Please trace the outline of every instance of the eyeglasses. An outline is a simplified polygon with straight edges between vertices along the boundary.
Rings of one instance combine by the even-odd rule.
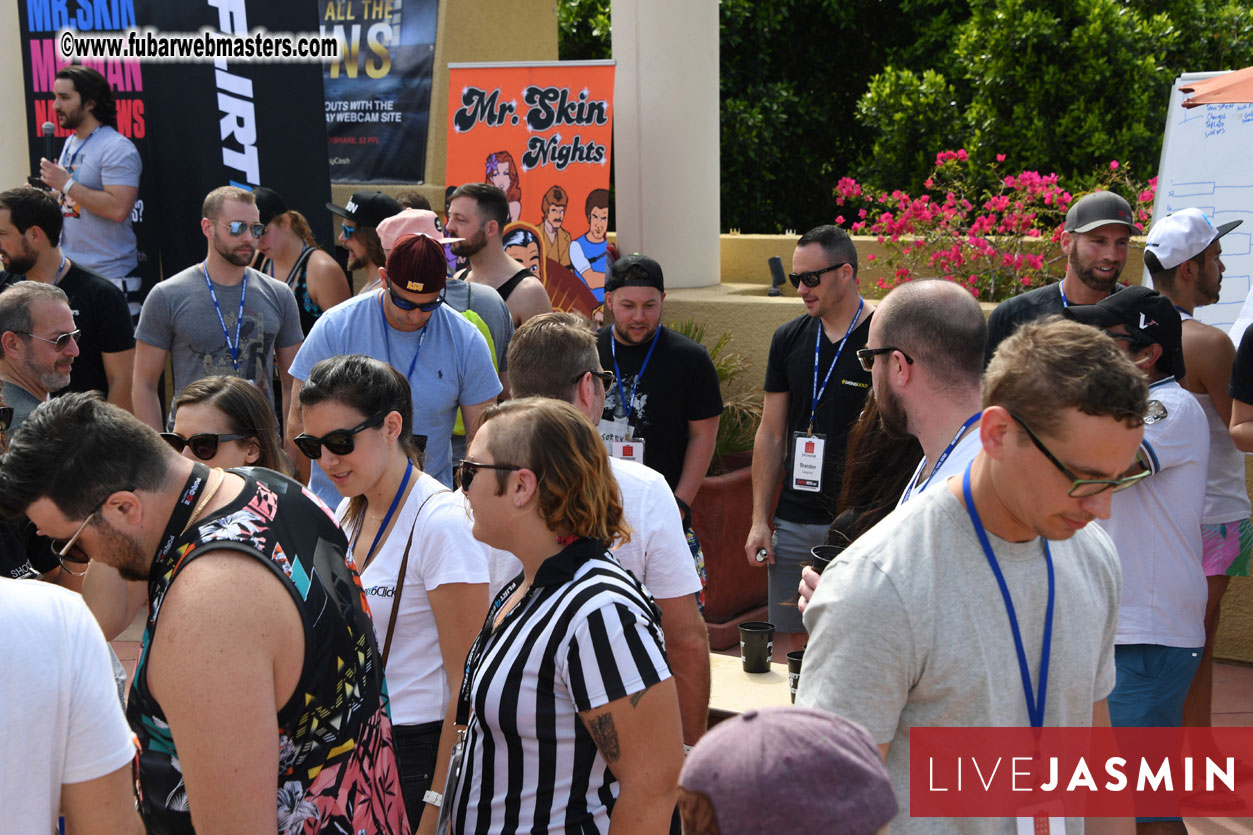
[[[908,364],[913,364],[914,360],[901,349],[891,346],[885,346],[878,348],[864,348],[856,350],[856,356],[863,370],[867,372],[871,371],[875,361],[875,356],[890,354],[896,351],[900,352]]]
[[[14,414],[14,407],[8,406],[0,407],[0,432],[7,431],[11,425]]]
[[[294,439],[296,446],[309,458],[315,460],[321,458],[323,444],[333,455],[342,456],[351,454],[355,447],[354,436],[366,429],[380,425],[388,413],[380,412],[350,429],[335,430],[320,438],[303,433]]]
[[[798,288],[801,283],[808,287],[816,287],[820,282],[822,275],[826,273],[831,272],[847,265],[850,262],[841,262],[820,270],[811,271],[800,273],[789,273],[789,280],[794,288]]]
[[[1118,491],[1131,486],[1150,475],[1151,471],[1141,453],[1137,453],[1136,463],[1143,468],[1142,471],[1130,476],[1114,479],[1084,479],[1077,476],[1071,471],[1045,446],[1024,421],[1011,413],[1011,417],[1021,426],[1032,442],[1064,476],[1072,481],[1072,485],[1067,495],[1073,497],[1080,498],[1093,496],[1111,489]]]
[[[81,329],[76,329],[74,331],[63,333],[54,339],[49,339],[42,337],[30,332],[19,332],[24,335],[53,345],[55,350],[59,352],[66,350],[71,339],[77,345],[81,336]]]
[[[210,460],[218,453],[219,443],[246,439],[255,436],[243,434],[224,434],[202,433],[185,438],[175,433],[163,432],[160,436],[172,446],[180,454],[186,446],[190,448],[194,456],[201,460]]]
[[[581,373],[571,380],[571,383],[577,383],[581,381],[586,374],[591,374],[601,380],[606,390],[615,384],[615,376],[612,371],[604,370],[599,371],[589,370]]]
[[[265,232],[265,225],[258,223],[252,223],[236,220],[238,221],[230,221],[226,224],[229,232],[232,237],[239,237],[243,235],[245,231],[250,231],[254,238],[260,238]]]
[[[1107,334],[1114,339],[1127,341],[1132,350],[1137,351],[1149,346],[1153,343],[1140,337],[1129,334],[1113,333],[1107,331]]]
[[[486,469],[506,471],[521,471],[522,467],[511,465],[501,465],[475,462],[468,459],[462,459],[458,462],[456,473],[458,486],[464,491],[468,491],[475,476],[480,469]]]
[[[68,540],[51,540],[50,545],[52,552],[56,555],[61,566],[65,571],[73,576],[85,576],[86,569],[80,572],[72,570],[66,563],[67,561],[76,565],[87,565],[91,559],[85,555],[71,555],[70,551],[75,545],[82,533],[113,493],[109,493],[100,501]]]
[[[423,312],[432,312],[442,305],[445,301],[444,293],[432,301],[424,303],[417,303],[409,300],[397,295],[389,283],[388,292],[392,302],[395,306],[402,310],[407,311],[419,310]]]
[[[341,230],[345,238],[346,239],[350,238],[355,231],[357,227],[341,222]]]

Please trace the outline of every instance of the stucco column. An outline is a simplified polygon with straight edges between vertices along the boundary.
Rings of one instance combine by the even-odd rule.
[[[23,72],[24,47],[18,36],[19,26],[18,5],[0,4],[0,32],[6,32],[4,48],[0,50],[0,77],[6,81],[0,88],[0,109],[5,115],[0,121],[0,158],[0,181],[3,189],[20,186],[31,173],[28,157],[29,140],[27,134],[25,87]]]
[[[658,259],[665,273],[667,288],[714,285],[720,281],[719,25],[717,0],[611,0],[613,57],[616,61],[614,118],[615,211],[618,248],[623,254],[638,251]]]

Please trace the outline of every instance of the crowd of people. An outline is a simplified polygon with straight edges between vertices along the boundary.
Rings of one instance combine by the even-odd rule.
[[[509,196],[488,182],[450,191],[444,221],[419,197],[360,192],[334,211],[362,291],[315,241],[305,218],[269,189],[216,188],[203,201],[206,258],[156,284],[132,321],[126,235],[127,155],[110,132],[108,86],[76,66],[58,73],[56,111],[73,142],[42,170],[48,187],[0,191],[0,416],[7,448],[0,460],[0,616],[9,635],[5,695],[41,705],[41,721],[7,720],[0,743],[6,825],[46,833],[63,814],[70,832],[469,832],[760,833],[773,823],[861,832],[1014,832],[1008,820],[910,818],[909,729],[915,726],[1172,726],[1209,723],[1209,655],[1228,578],[1248,575],[1253,536],[1241,450],[1253,450],[1253,336],[1235,344],[1192,314],[1219,297],[1222,227],[1192,209],[1156,221],[1144,257],[1155,287],[1118,284],[1133,228],[1130,206],[1108,191],[1075,202],[1061,236],[1066,278],[1001,304],[988,320],[967,290],[942,280],[908,282],[875,304],[859,293],[857,250],[843,229],[820,225],[799,237],[789,277],[806,309],[772,336],[753,460],[753,512],[743,557],[766,574],[777,656],[805,648],[796,709],[751,711],[707,733],[711,664],[700,596],[708,578],[690,508],[711,461],[723,403],[715,367],[702,347],[663,325],[663,265],[634,253],[605,267],[606,326],[552,309],[543,284],[504,251]],[[124,699],[107,643],[143,615],[143,648]],[[820,544],[843,548],[820,576],[809,563]],[[1179,819],[1142,819],[1140,832],[1183,832]],[[174,398],[162,400],[168,364]]]

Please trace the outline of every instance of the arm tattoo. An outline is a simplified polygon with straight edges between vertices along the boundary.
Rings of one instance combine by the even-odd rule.
[[[584,719],[584,724],[597,747],[608,764],[616,762],[621,756],[619,737],[611,714],[607,713]]]
[[[642,699],[646,691],[641,690],[630,695],[629,698],[630,705],[634,708],[638,706],[638,704]]]

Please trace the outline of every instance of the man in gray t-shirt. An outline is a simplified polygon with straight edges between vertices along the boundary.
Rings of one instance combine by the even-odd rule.
[[[274,408],[272,379],[276,359],[282,377],[283,416],[290,405],[291,379],[287,372],[303,340],[294,292],[283,283],[246,266],[254,256],[260,224],[252,193],[231,186],[212,191],[205,200],[201,228],[209,242],[207,259],[157,284],[145,300],[136,334],[134,398],[135,415],[158,430],[164,429],[157,398],[157,385],[168,356],[173,366],[175,399],[190,382],[213,375],[238,376],[257,384]]]
[[[1012,833],[1006,819],[910,818],[910,728],[930,726],[1108,726],[1107,696],[1114,686],[1114,644],[1121,585],[1118,557],[1108,536],[1090,521],[1109,516],[1111,489],[1122,482],[1138,451],[1148,390],[1143,379],[1110,339],[1097,330],[1055,320],[1025,325],[1001,345],[985,376],[980,434],[982,449],[965,471],[902,506],[851,545],[826,570],[803,619],[810,634],[796,704],[824,709],[864,725],[880,745],[902,813],[890,824],[893,833]],[[1046,698],[1034,712],[1029,705],[1039,699],[1050,563],[1055,586]],[[1021,634],[1020,644],[1011,627],[1010,602]],[[1082,832],[1082,821],[1067,820],[1067,832]],[[1010,600],[1003,597],[995,571],[1002,573]],[[1024,672],[1033,692],[1024,692]]]

